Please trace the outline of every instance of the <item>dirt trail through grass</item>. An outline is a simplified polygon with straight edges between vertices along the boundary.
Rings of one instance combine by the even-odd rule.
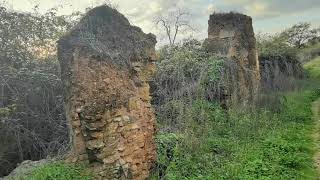
[[[316,144],[317,151],[314,157],[315,164],[318,172],[320,175],[320,97],[318,100],[314,102],[312,107],[314,118],[316,123],[316,127],[314,135],[315,140]],[[320,179],[319,177],[318,179]]]

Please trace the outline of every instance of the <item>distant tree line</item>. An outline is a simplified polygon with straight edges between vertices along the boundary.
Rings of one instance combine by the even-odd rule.
[[[266,33],[266,34],[259,33],[257,36],[257,43],[260,56],[281,56],[285,58],[288,58],[300,60],[302,63],[320,55],[320,28],[313,28],[311,23],[303,22],[293,25],[292,27],[285,29],[282,33],[270,34]]]

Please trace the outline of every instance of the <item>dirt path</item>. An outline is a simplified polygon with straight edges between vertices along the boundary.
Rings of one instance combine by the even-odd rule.
[[[316,144],[317,151],[314,156],[314,159],[316,167],[320,175],[320,99],[319,99],[313,103],[312,109],[314,116],[314,117],[316,124],[315,133],[314,131],[314,136]]]

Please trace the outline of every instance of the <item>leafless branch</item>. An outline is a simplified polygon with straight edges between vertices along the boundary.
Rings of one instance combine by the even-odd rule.
[[[191,24],[190,19],[191,14],[189,12],[181,10],[182,9],[177,9],[177,10],[170,12],[166,14],[157,16],[155,19],[155,25],[160,28],[164,29],[166,35],[169,41],[170,46],[174,45],[177,41],[177,37],[181,32],[186,31],[195,31],[195,27],[194,29]]]

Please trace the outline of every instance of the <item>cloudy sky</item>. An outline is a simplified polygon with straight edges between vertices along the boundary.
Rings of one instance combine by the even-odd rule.
[[[253,19],[255,32],[278,32],[298,22],[310,22],[316,26],[320,26],[320,0],[0,0],[5,2],[9,8],[21,11],[29,11],[37,4],[39,4],[39,8],[43,12],[52,7],[60,7],[60,13],[65,14],[69,14],[74,11],[83,11],[88,7],[92,7],[100,4],[106,1],[110,1],[117,6],[119,11],[127,16],[128,19],[135,25],[139,26],[146,32],[152,32],[158,35],[158,30],[154,24],[154,18],[160,14],[164,14],[174,7],[178,7],[186,11],[190,12],[192,16],[190,17],[192,24],[197,30],[192,34],[198,38],[205,38],[207,35],[207,23],[209,15],[214,12],[218,12],[237,11],[252,16]],[[158,37],[161,42],[163,37]]]

